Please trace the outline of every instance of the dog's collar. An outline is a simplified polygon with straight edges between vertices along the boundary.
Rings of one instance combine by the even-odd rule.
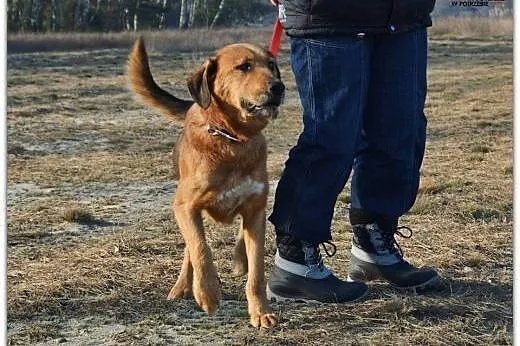
[[[213,127],[212,126],[208,124],[207,127],[207,131],[210,135],[215,136],[221,136],[233,142],[240,143],[244,142],[246,140],[241,139],[227,131],[225,129]]]

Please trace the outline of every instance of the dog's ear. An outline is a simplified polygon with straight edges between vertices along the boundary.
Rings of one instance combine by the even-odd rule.
[[[216,72],[216,59],[210,58],[205,62],[200,70],[195,73],[192,77],[188,79],[188,88],[193,100],[203,108],[206,109],[208,108],[211,102],[211,97],[212,85]]]

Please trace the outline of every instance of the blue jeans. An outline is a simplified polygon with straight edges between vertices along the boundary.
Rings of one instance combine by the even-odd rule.
[[[269,219],[278,231],[286,232],[303,241],[315,243],[331,240],[331,222],[337,197],[345,185],[352,170],[351,193],[351,206],[386,218],[398,218],[410,209],[415,200],[419,183],[419,172],[425,148],[426,120],[423,111],[426,93],[427,35],[425,29],[400,34],[367,36],[363,38],[349,37],[291,38],[291,63],[303,109],[303,130],[296,144],[291,150],[276,191],[274,207]]]

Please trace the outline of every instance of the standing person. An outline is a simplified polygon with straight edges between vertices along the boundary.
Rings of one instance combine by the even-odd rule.
[[[291,43],[291,63],[303,109],[303,130],[290,153],[276,191],[274,207],[269,219],[275,225],[277,252],[267,289],[269,297],[281,300],[301,300],[325,302],[346,302],[356,300],[365,294],[367,287],[364,282],[380,278],[399,288],[422,288],[436,283],[439,277],[434,269],[416,267],[404,260],[403,254],[394,237],[398,235],[410,238],[399,231],[398,220],[414,204],[419,184],[419,172],[425,150],[426,120],[423,111],[426,95],[427,27],[431,25],[430,15],[436,0],[295,0],[270,0],[275,5],[279,5],[279,17]],[[324,264],[319,249],[320,244],[331,243],[331,222],[336,200],[352,172],[349,218],[354,231],[348,281],[339,280]]]

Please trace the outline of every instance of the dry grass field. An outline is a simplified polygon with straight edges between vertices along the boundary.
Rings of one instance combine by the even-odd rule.
[[[8,338],[11,345],[43,344],[88,345],[336,345],[359,344],[384,345],[435,345],[512,344],[512,185],[513,175],[512,152],[512,35],[502,32],[447,31],[432,29],[429,68],[429,93],[426,109],[429,125],[421,188],[416,205],[401,221],[414,229],[414,237],[399,242],[410,262],[436,266],[443,278],[439,288],[421,295],[402,292],[381,283],[372,284],[367,299],[354,305],[333,305],[273,304],[280,323],[272,330],[256,330],[249,325],[244,290],[245,278],[234,278],[231,273],[232,246],[238,223],[232,227],[209,225],[209,237],[223,284],[224,299],[216,316],[207,317],[192,300],[166,301],[166,296],[177,275],[182,259],[183,241],[169,208],[176,185],[171,151],[181,128],[135,102],[126,88],[125,63],[132,36],[127,34],[116,46],[92,39],[90,46],[53,50],[51,38],[38,48],[19,48],[23,37],[11,38],[8,62]],[[234,35],[229,31],[218,32],[217,38],[202,32],[179,48],[167,35],[149,33],[152,69],[162,85],[179,96],[188,96],[184,81],[217,46],[240,39],[267,45],[270,31],[254,29]],[[279,58],[288,93],[279,117],[265,131],[269,145],[268,167],[272,189],[268,209],[272,207],[272,195],[290,146],[294,145],[301,126],[301,111],[288,59],[288,45],[285,39]],[[332,232],[339,253],[326,261],[340,276],[346,277],[351,234],[345,217],[350,194],[347,187],[338,200]],[[275,251],[272,225],[268,225],[266,264],[269,270]]]

